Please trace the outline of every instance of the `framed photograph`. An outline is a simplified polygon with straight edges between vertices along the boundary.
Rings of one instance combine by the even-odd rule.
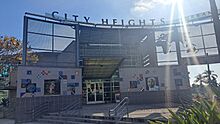
[[[52,80],[44,80],[44,95],[60,95],[60,88],[61,90],[60,85],[60,80],[54,79],[50,79]]]
[[[159,84],[158,77],[147,77],[146,80],[146,90],[151,91],[159,91]]]

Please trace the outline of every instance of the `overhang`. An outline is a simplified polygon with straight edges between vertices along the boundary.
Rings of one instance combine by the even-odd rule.
[[[115,71],[120,65],[123,60],[123,58],[121,57],[94,57],[92,58],[84,58],[83,61],[83,78],[86,79],[104,79],[109,78],[113,75]]]

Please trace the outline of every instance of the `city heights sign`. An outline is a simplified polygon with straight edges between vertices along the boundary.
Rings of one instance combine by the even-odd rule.
[[[101,19],[101,23],[99,24],[106,25],[127,25],[131,26],[138,25],[142,26],[147,25],[147,21],[144,19],[134,20],[136,19],[130,19],[126,21],[123,19],[111,19],[113,20],[107,19]],[[83,16],[83,20],[79,20],[79,15],[69,15],[66,13],[65,12],[63,16],[61,16],[60,17],[59,12],[55,11],[50,14],[47,14],[46,12],[46,16],[52,17],[52,18],[63,21],[78,22],[91,23],[90,21],[90,17],[86,16]],[[155,23],[156,19],[151,19],[148,21],[152,24],[150,25],[155,25]],[[165,24],[165,19],[163,18],[161,18],[159,22],[161,23],[159,24]]]
[[[152,26],[157,24],[160,25],[169,24],[169,22],[166,22],[164,18],[160,18],[159,20],[154,19],[150,19],[147,21],[144,19],[140,19],[136,20],[134,19],[130,19],[126,21],[123,19],[105,19],[101,19],[101,23],[99,24],[106,25],[120,25],[125,26],[123,25],[134,26],[139,26],[152,25]],[[81,16],[84,18],[81,20],[79,20],[79,15],[69,15],[66,13],[63,14],[63,16],[60,16],[59,13],[60,12],[54,11],[50,14],[46,13],[46,16],[54,19],[66,22],[76,22],[91,23],[90,21],[90,17],[86,16]],[[204,12],[189,16],[185,17],[185,19],[187,22],[191,22],[196,21],[201,19],[210,18],[211,16],[211,12],[207,11],[208,12]],[[178,20],[174,20],[173,23],[177,23],[180,21]],[[218,10],[218,13],[220,13],[220,10]]]

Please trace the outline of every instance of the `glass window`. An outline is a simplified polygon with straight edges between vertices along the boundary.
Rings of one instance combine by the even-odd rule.
[[[51,36],[52,32],[52,24],[50,23],[45,22],[41,21],[38,21],[29,19],[28,22],[28,32],[32,32],[46,34],[50,34]]]
[[[215,35],[207,35],[209,36],[204,36],[205,46],[206,48],[211,47],[217,47],[216,39]]]
[[[157,45],[156,50],[158,52],[163,52],[163,48],[162,47],[158,47]]]
[[[196,52],[192,52],[182,51],[181,54],[182,57],[187,57],[200,56],[205,55],[204,50],[205,49],[200,49],[198,50],[194,51]]]
[[[34,48],[43,49],[52,50],[52,37],[50,36],[46,36],[42,35],[32,34],[28,33],[28,46],[32,47],[30,48]]]
[[[105,82],[104,85],[104,87],[109,87],[110,85],[110,83],[109,82]]]
[[[104,87],[104,92],[110,92],[110,87]]]
[[[66,48],[68,48],[66,47],[72,43],[70,42],[74,42],[73,39],[67,38],[66,38],[55,37],[54,40],[54,50],[61,50],[61,51],[65,49]],[[70,49],[70,50],[67,51],[69,52],[74,50],[73,46],[74,48],[74,44]]]
[[[120,87],[114,87],[114,91],[120,92],[118,91],[120,91]]]
[[[70,26],[62,25],[54,24],[54,35],[63,36],[71,37],[75,37],[75,29],[74,29]]]
[[[206,49],[206,51],[208,54],[209,55],[213,55],[218,54],[218,49],[217,48],[213,48],[211,49]]]
[[[159,63],[161,61],[177,61],[177,56],[176,52],[172,52],[167,54],[160,53],[156,54],[159,56],[157,56],[158,58]]]
[[[104,93],[104,97],[110,97],[112,95],[109,93]]]
[[[214,27],[213,23],[208,23],[210,24],[203,24],[202,26],[203,34],[210,34],[214,33]]]
[[[191,40],[190,41],[192,45],[192,47],[199,48],[204,48],[203,44],[202,37],[193,37],[189,39]]]
[[[170,65],[178,65],[178,64],[177,60],[176,62],[159,62],[158,64],[159,66]]]
[[[201,35],[201,31],[199,26],[189,26],[187,27],[189,35],[188,33],[188,35],[191,36],[196,36]]]

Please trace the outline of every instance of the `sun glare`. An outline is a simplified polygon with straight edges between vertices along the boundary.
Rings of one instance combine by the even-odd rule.
[[[166,79],[165,77],[165,82],[167,85],[167,87],[171,87],[170,80],[171,80],[170,77],[170,66],[166,66],[165,69],[166,73],[165,71],[165,75]],[[176,3],[177,0],[170,0],[171,3],[172,1],[171,7],[172,5],[171,9],[170,20],[170,24],[174,23],[173,22],[175,9]],[[166,99],[166,103],[169,104],[171,102],[169,98],[171,94],[167,89],[165,93],[166,94],[166,98],[164,99]],[[171,41],[172,35],[172,25],[170,25],[169,30],[168,41]],[[167,56],[167,60],[170,60],[170,56]]]
[[[177,29],[173,29],[173,23],[174,17],[176,10],[177,7],[178,11],[178,15],[180,15],[180,22],[182,23],[180,27],[180,37],[182,34],[182,39],[185,34],[187,45],[188,44],[190,49],[191,47],[192,49],[192,44],[190,40],[189,33],[188,35],[187,23],[185,19],[185,16],[183,6],[183,1],[181,0],[169,0],[171,1],[167,1],[171,3],[171,7],[170,20],[169,34],[168,41],[171,42],[172,40],[172,34],[174,34],[173,32]],[[170,72],[170,66],[168,65],[167,64],[165,72],[166,70],[165,77],[166,75],[165,81],[168,87],[171,87],[170,80],[171,80],[170,77],[171,77]],[[166,91],[166,97],[167,95],[166,102],[168,103],[170,102],[169,99],[170,94],[171,96],[170,92]],[[199,63],[198,62],[197,58],[193,55],[193,62],[194,61],[195,63]],[[171,56],[167,56],[168,61],[170,57]],[[194,54],[195,53],[193,53],[191,54]]]
[[[182,26],[180,26],[180,32],[182,36],[182,38],[185,37],[186,39],[186,43],[191,50],[192,48],[192,44],[190,40],[189,34],[187,26],[187,21],[186,23],[185,16],[183,6],[183,1],[181,0],[170,0],[172,8],[171,7],[170,20],[169,35],[168,40],[170,43],[172,39],[173,29],[174,31],[173,26],[174,14],[176,10],[175,10],[177,7],[178,11],[178,15],[180,15],[180,21]],[[170,67],[168,64],[166,67],[165,77],[166,75],[165,81],[168,87],[171,87],[170,80],[171,75],[170,74]],[[169,91],[166,91],[166,99],[167,105],[170,101],[169,100],[169,96],[171,95]],[[199,63],[195,55],[193,54],[195,53],[192,53],[193,61],[198,64],[199,64]],[[167,57],[168,61],[170,57],[168,56],[167,56],[168,58]]]
[[[188,44],[188,49],[193,49],[193,47],[190,39],[189,32],[187,27],[187,23],[185,17],[183,6],[182,0],[178,0],[177,5],[178,11],[180,15],[180,20],[181,18],[180,22],[182,23],[182,27],[180,29],[182,33],[182,35],[185,35],[186,41],[187,46]],[[199,64],[197,57],[196,57],[194,52],[190,53],[194,62],[194,63]]]

